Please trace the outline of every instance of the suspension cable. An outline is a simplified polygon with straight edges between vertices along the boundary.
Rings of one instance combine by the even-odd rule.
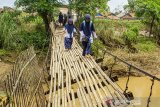
[[[128,75],[127,82],[126,83],[126,87],[124,92],[125,94],[128,89],[128,85],[130,78],[131,72],[131,68],[133,67],[129,66]]]
[[[109,77],[111,78],[112,74],[112,70],[114,66],[116,63],[116,61],[117,57],[114,57],[114,63],[112,64]]]
[[[150,94],[147,101],[147,107],[149,107],[149,103],[151,102],[151,99],[153,88],[155,80],[155,78],[154,76],[152,80],[151,78],[152,84],[150,90]]]

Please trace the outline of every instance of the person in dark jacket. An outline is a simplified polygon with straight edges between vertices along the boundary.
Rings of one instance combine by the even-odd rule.
[[[73,23],[73,19],[70,18],[68,21],[68,22],[65,26],[65,30],[64,28],[65,32],[64,45],[66,50],[68,50],[72,48],[73,38],[75,32],[76,34],[76,30]]]
[[[82,43],[83,47],[83,51],[82,55],[85,56],[89,57],[89,56],[91,53],[91,45],[93,42],[93,37],[96,38],[97,38],[95,31],[94,25],[91,20],[91,18],[89,14],[86,14],[85,17],[85,19],[82,23],[80,27],[80,31],[81,37],[80,35],[80,40]]]
[[[60,27],[63,23],[63,15],[61,11],[59,14],[59,18],[58,18],[60,25]]]
[[[68,19],[72,18],[72,15],[70,11],[68,11],[67,15],[68,13]]]
[[[67,22],[67,16],[68,15],[64,14],[63,26],[65,26]]]

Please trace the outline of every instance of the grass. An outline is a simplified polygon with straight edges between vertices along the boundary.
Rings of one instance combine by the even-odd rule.
[[[156,51],[156,50],[158,47],[154,38],[143,37],[139,37],[138,39],[138,43],[134,46],[140,51],[145,52],[152,52]]]
[[[3,56],[7,54],[7,51],[3,49],[0,49],[0,56]]]
[[[144,30],[145,29],[145,25],[139,20],[128,20],[130,21],[126,20],[110,20],[104,19],[106,20],[95,20],[95,24],[99,23],[100,24],[105,24],[103,23],[107,24],[109,28],[112,28],[113,27],[117,29],[118,28],[124,27],[129,28],[135,26],[139,28],[139,30]]]
[[[158,54],[160,53],[160,49],[156,49],[155,51],[148,52],[140,51],[137,53],[129,53],[121,49],[117,49],[117,50],[112,51],[113,54],[124,60],[133,65],[138,67],[138,68],[142,69],[151,74],[155,75],[159,75],[160,73],[160,58]],[[124,73],[128,72],[128,68],[127,67],[124,63],[118,62],[117,63],[113,68],[113,72],[114,72],[119,75],[124,76],[126,76],[126,74]],[[104,62],[109,68],[109,70],[114,62],[114,58],[111,56],[107,54],[105,58]],[[133,69],[131,70],[136,73],[133,75],[136,76],[142,76],[142,74],[137,71]]]
[[[95,23],[96,30],[97,34],[105,43],[105,45],[113,49],[114,48],[126,48],[127,46],[125,39],[123,38],[124,32],[130,32],[130,31],[134,32],[136,36],[132,36],[130,33],[125,37],[128,38],[130,40],[130,44],[132,45],[134,52],[140,51],[144,52],[148,52],[155,51],[157,47],[156,45],[156,41],[152,38],[143,37],[139,35],[139,31],[141,31],[145,30],[145,27],[143,23],[139,20],[129,20],[131,21],[125,20],[98,20],[96,19],[94,23]],[[136,42],[135,39],[135,38],[132,37],[136,37]],[[128,50],[127,48],[126,51]]]
[[[129,63],[134,65],[140,68],[145,70],[150,73],[154,75],[160,74],[160,67],[159,65],[160,61],[159,54],[160,50],[156,42],[155,38],[149,38],[145,36],[140,35],[139,32],[145,30],[145,28],[144,24],[137,20],[128,21],[124,20],[115,20],[117,21],[111,20],[95,20],[95,26],[97,34],[100,37],[107,48],[112,51],[113,54],[126,61]],[[132,42],[133,49],[136,49],[135,53],[131,53],[124,41],[123,37],[123,33],[130,30],[134,32],[137,36],[136,37],[136,42],[134,39],[130,34]],[[117,72],[118,76],[120,73],[120,75],[125,76],[128,69],[125,65],[119,62],[118,63],[118,64],[114,66],[113,71],[113,72]],[[105,62],[104,63],[110,68],[112,65],[114,61],[113,57],[107,55],[105,58]],[[137,70],[135,76],[142,75],[140,74],[139,73],[138,75]]]

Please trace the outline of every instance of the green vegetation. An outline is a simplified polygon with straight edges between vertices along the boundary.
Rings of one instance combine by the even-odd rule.
[[[132,51],[133,47],[133,44],[137,43],[138,35],[139,37],[139,32],[137,28],[135,27],[133,28],[131,28],[124,32],[122,36],[123,39],[128,48],[128,49]],[[134,51],[136,51],[135,48]]]
[[[7,54],[6,50],[2,49],[0,49],[0,56],[6,55]]]
[[[33,0],[16,0],[15,5],[17,7],[22,7],[24,12],[19,11],[15,10],[16,11],[12,11],[5,9],[4,8],[5,11],[4,12],[0,14],[0,49],[4,50],[4,53],[2,50],[1,55],[5,55],[5,51],[10,52],[14,51],[15,52],[19,52],[29,47],[30,46],[34,46],[37,51],[46,50],[49,45],[47,44],[49,44],[50,32],[49,25],[52,20],[54,21],[54,14],[55,16],[58,12],[58,9],[56,9],[60,6],[62,6],[62,1],[56,0],[51,1],[39,0],[41,1]]]
[[[155,40],[150,38],[142,38],[142,37],[138,39],[138,42],[135,46],[137,50],[144,52],[154,52],[156,49],[157,48]]]
[[[107,27],[112,28],[113,28],[117,30],[120,29],[118,30],[123,30],[123,28],[129,28],[135,26],[140,30],[144,30],[145,29],[145,25],[143,23],[142,24],[140,20],[106,20],[108,19],[104,20],[100,20],[96,19],[95,18],[94,23],[97,25],[95,26],[100,25],[98,26],[102,25],[106,28],[109,28]],[[103,25],[104,24],[106,25]]]
[[[155,51],[156,47],[154,43],[152,42],[148,42],[144,43],[138,43],[136,46],[139,51],[148,52],[150,52]]]
[[[11,49],[17,46],[15,46],[15,45],[17,41],[16,40],[16,36],[18,24],[16,23],[16,19],[15,15],[11,14],[13,13],[6,12],[4,13],[0,16],[0,45],[1,49],[2,47],[6,49]]]
[[[83,14],[90,13],[93,17],[94,18],[96,14],[97,13],[96,8],[99,8],[99,11],[102,13],[108,11],[109,9],[107,5],[107,2],[110,0],[67,0],[69,1],[69,5],[70,9],[75,10],[78,15],[78,19],[79,19],[81,18],[85,15]]]
[[[160,20],[160,1],[158,0],[128,0],[129,5],[124,6],[124,9],[128,12],[136,13],[136,15],[140,20],[97,20],[99,19],[94,20],[95,26],[96,26],[97,34],[102,42],[106,45],[112,49],[120,48],[126,50],[128,51],[126,52],[134,52],[132,53],[139,52],[153,52],[158,48],[157,44],[160,45]],[[141,35],[140,32],[142,31],[149,32],[149,38],[144,34]]]
[[[127,20],[95,20],[96,32],[100,39],[103,43],[105,45],[111,49],[113,50],[114,49],[118,48],[126,50],[127,52],[131,52],[134,53],[139,51],[148,52],[156,50],[157,46],[156,47],[156,42],[153,38],[149,38],[145,37],[145,35],[141,36],[139,32],[144,30],[146,29],[144,24],[141,21],[137,20],[125,21]],[[96,51],[95,53],[97,53]]]
[[[99,40],[95,40],[92,46],[92,50],[94,54],[94,55],[96,58],[101,57],[102,57],[103,53],[104,52],[102,52],[105,48],[104,44]]]
[[[144,20],[141,21],[146,25],[146,26],[149,32],[149,33],[150,38],[152,34],[154,38],[156,38],[157,43],[160,45],[160,31],[159,33],[160,29],[160,1],[158,0],[128,0],[129,2],[129,3],[128,7],[136,13],[137,17],[138,17]]]
[[[123,34],[123,32],[125,32],[129,29],[137,30],[138,28],[134,27],[131,26],[138,26],[139,28],[139,29],[143,29],[143,26],[140,21],[130,21],[132,22],[126,21],[122,21],[118,20],[120,21],[104,20],[95,20],[96,31],[97,33],[100,37],[101,38],[104,40],[105,44],[107,44],[109,46],[121,45],[121,46],[125,44],[125,41],[124,43],[123,38],[121,38]],[[137,35],[138,32],[139,31],[135,31]]]
[[[104,43],[99,46],[98,43],[93,43],[94,46],[92,47],[97,47],[93,49],[93,50],[95,54],[96,58],[101,57],[102,57],[103,54],[100,48],[98,48],[102,46],[108,49],[105,50],[109,51],[120,58],[125,60],[130,63],[146,70],[147,71],[152,71],[149,73],[152,73],[156,71],[159,71],[160,70],[154,66],[157,66],[159,62],[158,52],[159,54],[159,47],[154,37],[149,37],[140,31],[146,31],[147,27],[148,28],[145,23],[144,23],[140,20],[100,20],[96,19],[94,23],[95,23],[96,30],[97,34],[101,41],[97,41],[97,39],[95,42],[102,42]],[[125,72],[129,72],[126,69],[126,65],[125,67],[122,63],[118,63],[118,64],[114,66],[113,71],[115,74],[124,76],[126,75]],[[106,54],[104,61],[104,64],[108,66],[108,68],[111,68],[113,63],[114,63],[114,58]],[[104,49],[105,48],[101,49],[104,50]]]
[[[46,35],[45,29],[42,18],[36,15],[34,17],[33,15],[19,12],[11,12],[5,11],[4,13],[0,14],[0,51],[0,56],[6,54],[6,51],[12,51],[19,52],[26,49],[30,46],[34,46],[36,50],[44,50],[44,48],[48,47],[49,39]]]
[[[123,36],[125,43],[128,47],[129,49],[130,47],[132,44],[132,43],[136,43],[137,39],[137,36],[135,32],[131,30],[124,32]]]
[[[118,48],[123,49],[128,51],[126,52],[133,52],[133,53],[142,51],[145,52],[155,51],[157,47],[156,43],[160,44],[160,32],[159,34],[160,28],[160,4],[159,0],[151,1],[153,0],[128,0],[130,5],[126,5],[125,8],[128,12],[135,12],[138,17],[143,20],[102,20],[94,19],[94,22],[96,29],[97,34],[100,40],[95,40],[92,48],[94,52],[96,57],[103,55],[100,50],[105,48],[106,45],[108,49],[114,50]],[[6,51],[20,51],[25,49],[32,45],[34,46],[36,50],[41,50],[48,46],[50,33],[49,24],[53,19],[54,22],[54,18],[58,13],[58,7],[63,5],[61,0],[53,0],[49,1],[43,0],[38,1],[36,0],[16,0],[15,5],[18,7],[23,7],[24,12],[18,11],[10,12],[6,11],[0,15],[0,50],[1,48],[0,55],[6,54]],[[95,7],[99,8],[101,14],[102,13],[108,11],[107,0],[94,0],[90,1],[86,0],[69,0],[69,7],[70,11],[75,10],[78,15],[78,22],[82,22],[84,14],[89,13],[93,16],[97,13]],[[150,31],[150,36],[153,35],[153,38],[149,38],[144,35],[140,35],[139,31]],[[80,23],[76,23],[78,27]]]
[[[45,29],[48,36],[49,36],[50,33],[49,24],[53,19],[54,15],[57,11],[57,7],[58,7],[62,6],[62,2],[64,1],[58,0],[37,0],[39,1],[35,0],[16,0],[15,5],[18,7],[23,7],[23,10],[29,13],[36,13],[36,11],[41,18],[42,18],[45,25]]]

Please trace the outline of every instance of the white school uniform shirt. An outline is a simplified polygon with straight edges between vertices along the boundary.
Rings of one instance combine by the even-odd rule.
[[[70,34],[68,32],[66,28],[64,28],[65,32],[66,32],[64,37],[69,38],[70,38]],[[73,34],[76,33],[76,29],[74,27],[72,34],[71,34],[71,38],[73,38],[74,35]]]
[[[93,38],[95,38],[96,40],[97,36],[95,32],[92,32],[91,36],[90,37],[90,43],[93,43]],[[83,31],[80,31],[80,41],[82,41],[82,38],[85,38],[85,33],[84,35]]]

